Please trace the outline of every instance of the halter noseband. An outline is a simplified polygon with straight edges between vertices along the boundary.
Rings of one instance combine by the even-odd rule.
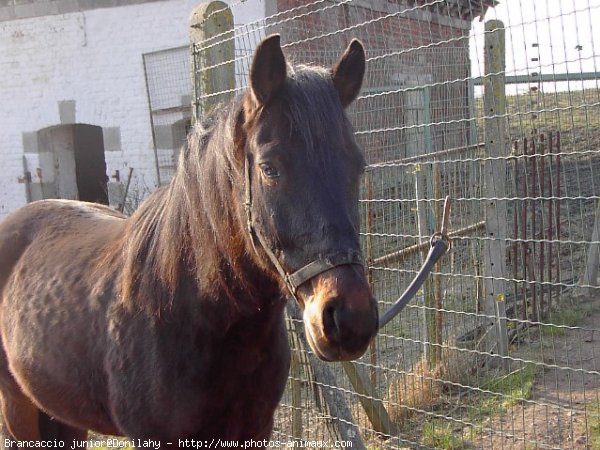
[[[296,293],[299,286],[318,275],[330,269],[340,266],[349,264],[363,266],[362,256],[360,252],[352,249],[326,257],[319,255],[319,259],[313,261],[304,266],[292,273],[288,273],[283,267],[274,253],[270,248],[263,234],[255,227],[255,223],[251,212],[252,202],[251,177],[251,168],[248,154],[246,154],[245,163],[245,200],[244,205],[247,218],[247,227],[255,251],[257,251],[257,243],[261,246],[267,255],[273,265],[282,278],[293,297],[296,298]]]

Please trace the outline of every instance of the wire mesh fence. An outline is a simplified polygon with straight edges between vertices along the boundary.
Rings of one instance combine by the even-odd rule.
[[[600,289],[597,284],[600,249],[600,136],[599,41],[592,31],[600,18],[600,1],[545,0],[541,2],[477,0],[378,0],[302,1],[276,0],[276,8],[257,21],[242,24],[237,12],[243,2],[231,4],[234,25],[193,44],[194,104],[200,116],[215,102],[242,91],[247,84],[248,66],[257,43],[271,33],[280,32],[285,53],[295,62],[331,65],[354,36],[363,40],[367,53],[367,74],[361,95],[348,111],[368,160],[361,196],[363,250],[368,264],[368,276],[382,311],[401,294],[417,271],[428,248],[428,238],[439,226],[444,196],[452,197],[451,234],[454,246],[410,306],[378,335],[367,354],[354,364],[325,364],[318,361],[304,342],[297,312],[290,309],[288,318],[293,355],[288,388],[276,419],[274,439],[347,440],[356,448],[577,448],[600,448],[600,326]],[[234,80],[218,89],[207,83],[210,72],[233,66]]]
[[[184,46],[143,54],[143,58],[147,97],[149,106],[157,175],[159,185],[164,185],[173,177],[179,150],[184,143],[191,123],[190,89],[191,81],[189,63],[189,50],[188,46]]]

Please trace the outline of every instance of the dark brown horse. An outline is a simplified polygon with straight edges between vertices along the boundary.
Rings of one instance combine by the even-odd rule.
[[[253,58],[248,91],[191,133],[172,183],[152,194],[129,219],[104,206],[73,201],[51,200],[32,203],[13,213],[0,225],[0,374],[1,410],[7,432],[16,440],[81,439],[89,428],[101,433],[162,440],[163,445],[185,438],[263,439],[270,437],[274,413],[283,392],[289,365],[289,351],[283,319],[284,305],[291,292],[303,307],[306,334],[313,351],[324,360],[346,360],[360,357],[377,330],[377,308],[366,281],[360,259],[358,204],[359,179],[365,163],[344,111],[358,94],[364,74],[365,56],[361,43],[353,41],[333,69],[287,66],[277,35],[260,43]]]

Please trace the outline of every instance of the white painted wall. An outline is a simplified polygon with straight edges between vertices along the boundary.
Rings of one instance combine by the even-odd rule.
[[[67,100],[75,100],[75,122],[108,127],[120,127],[121,151],[106,151],[107,173],[110,177],[116,169],[125,175],[132,166],[137,177],[132,184],[145,184],[152,190],[156,184],[153,147],[143,67],[142,54],[188,44],[188,18],[198,2],[189,0],[171,0],[18,20],[0,22],[0,199],[0,219],[26,202],[26,186],[16,181],[23,176],[23,132],[32,132],[61,123],[58,103]],[[237,1],[234,13],[236,23],[244,23],[264,17],[264,2],[253,2],[252,8]],[[26,153],[27,163],[36,183],[36,168],[41,165],[37,154]]]

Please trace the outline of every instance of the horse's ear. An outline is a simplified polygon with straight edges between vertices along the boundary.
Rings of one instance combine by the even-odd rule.
[[[339,60],[332,69],[332,75],[334,84],[344,108],[348,107],[355,99],[358,95],[360,91],[365,71],[365,52],[362,43],[357,39],[353,39],[349,46]]]
[[[276,34],[268,37],[259,44],[255,52],[250,72],[250,89],[259,107],[269,102],[282,86],[286,78],[286,63],[285,58],[280,46],[280,36]]]

